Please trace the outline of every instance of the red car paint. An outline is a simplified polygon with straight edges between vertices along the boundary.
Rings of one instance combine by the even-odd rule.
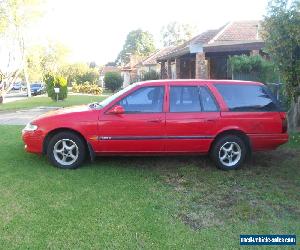
[[[49,137],[57,131],[66,130],[75,131],[83,136],[97,155],[122,154],[162,154],[195,153],[208,153],[213,142],[217,136],[224,132],[233,130],[243,133],[248,137],[253,151],[274,149],[288,141],[288,135],[282,126],[287,115],[283,112],[230,112],[226,103],[214,84],[242,84],[263,85],[257,82],[202,80],[163,80],[139,83],[101,109],[91,109],[86,105],[61,109],[41,116],[30,123],[38,126],[36,131],[23,131],[23,139],[26,151],[34,153],[45,153],[44,145]],[[205,86],[211,91],[219,107],[219,112],[182,112],[172,113],[169,109],[169,102],[170,86]],[[144,86],[164,86],[164,94],[163,113],[132,113],[114,114],[110,112],[122,98]]]

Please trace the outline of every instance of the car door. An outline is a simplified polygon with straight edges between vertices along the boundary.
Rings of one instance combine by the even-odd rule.
[[[191,85],[180,85],[176,86],[171,84],[169,88],[169,109],[166,115],[166,135],[167,133],[166,148],[166,152],[207,152],[212,141],[214,133],[213,133],[220,116],[219,108],[212,94],[205,86]]]
[[[165,85],[157,85],[155,86],[142,86],[139,88],[134,90],[112,106],[121,105],[124,109],[124,113],[120,114],[112,114],[109,110],[102,115],[99,120],[99,131],[98,135],[99,145],[99,151],[103,152],[120,153],[136,153],[159,152],[163,152],[164,150],[163,137],[165,133],[165,115],[164,111],[165,89]]]

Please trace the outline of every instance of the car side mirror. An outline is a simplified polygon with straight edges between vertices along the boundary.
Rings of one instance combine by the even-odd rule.
[[[109,112],[111,114],[121,114],[125,113],[125,111],[123,107],[124,106],[118,105],[114,106]]]

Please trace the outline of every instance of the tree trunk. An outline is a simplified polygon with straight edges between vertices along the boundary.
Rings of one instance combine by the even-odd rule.
[[[0,104],[4,103],[3,102],[3,97],[0,93]]]
[[[299,95],[297,102],[294,101],[292,102],[290,110],[288,112],[288,123],[289,131],[294,132],[300,132],[300,97]]]
[[[23,70],[25,78],[26,85],[27,89],[27,96],[30,97],[31,97],[31,93],[30,84],[28,78],[27,67],[26,69],[27,65],[25,65]]]

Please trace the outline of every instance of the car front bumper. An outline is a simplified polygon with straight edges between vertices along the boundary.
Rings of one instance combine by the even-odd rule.
[[[34,131],[24,131],[23,129],[22,133],[22,137],[24,144],[25,151],[32,153],[42,154],[43,150],[43,137],[42,132],[38,130]]]

